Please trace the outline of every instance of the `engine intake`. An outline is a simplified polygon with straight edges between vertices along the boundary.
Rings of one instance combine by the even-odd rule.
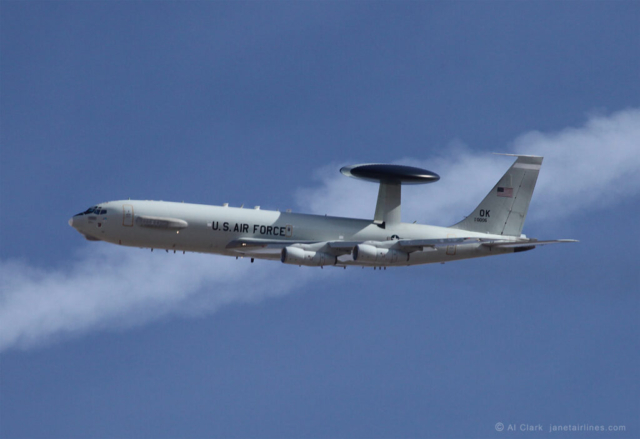
[[[290,246],[282,249],[281,256],[281,262],[287,264],[311,266],[316,266],[335,265],[337,262],[337,257],[328,253],[304,250],[304,249],[297,247]]]

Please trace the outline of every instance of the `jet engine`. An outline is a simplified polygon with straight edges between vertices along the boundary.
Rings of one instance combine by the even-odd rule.
[[[298,247],[288,246],[290,247],[283,248],[281,254],[281,262],[287,264],[311,266],[335,265],[337,262],[337,257],[328,253],[305,250]]]
[[[353,250],[353,257],[354,261],[359,262],[383,265],[387,265],[398,262],[409,261],[409,254],[400,250],[383,248],[379,248],[372,245],[364,244],[357,244]]]

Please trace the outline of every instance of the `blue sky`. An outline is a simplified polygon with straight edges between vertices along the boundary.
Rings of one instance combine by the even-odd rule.
[[[640,4],[636,2],[232,2],[6,2],[0,2],[0,273],[0,437],[165,437],[636,437],[640,437],[638,227],[640,180]],[[369,218],[374,209],[376,187],[342,177],[337,170],[345,163],[388,162],[419,164],[443,177],[436,185],[409,188],[404,194],[403,220],[448,226],[473,209],[511,162],[490,152],[527,152],[546,156],[524,233],[539,238],[576,238],[582,242],[509,256],[392,270],[315,270],[206,255],[169,255],[86,242],[65,223],[71,215],[99,202],[127,198],[254,206]],[[623,425],[626,431],[602,433],[548,433],[549,425]],[[497,423],[544,425],[544,433],[496,432]]]

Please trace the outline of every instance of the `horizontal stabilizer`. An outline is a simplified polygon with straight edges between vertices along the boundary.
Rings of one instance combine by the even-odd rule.
[[[538,158],[542,158],[541,156],[529,155],[521,154],[503,153],[497,153],[495,152],[491,154],[498,155],[516,157],[523,157]]]

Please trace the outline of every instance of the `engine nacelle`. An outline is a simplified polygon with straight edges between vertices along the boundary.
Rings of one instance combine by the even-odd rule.
[[[298,247],[288,246],[290,247],[283,248],[281,254],[281,262],[287,264],[311,266],[316,266],[335,265],[337,262],[337,257],[333,255],[322,252],[310,251]]]
[[[409,253],[394,249],[380,248],[366,244],[357,244],[353,250],[353,259],[357,262],[385,265],[392,264],[398,262],[409,261]]]

